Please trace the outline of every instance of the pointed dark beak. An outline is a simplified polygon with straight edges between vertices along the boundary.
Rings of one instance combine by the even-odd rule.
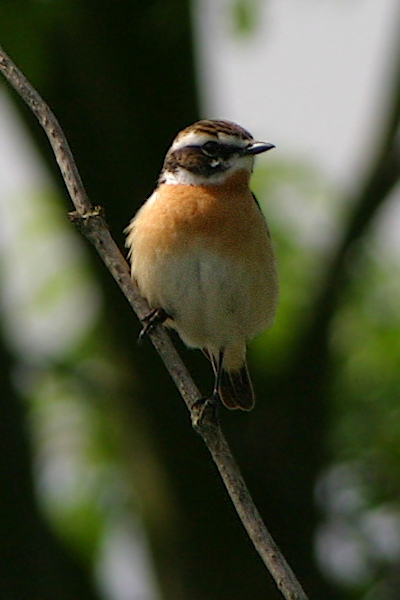
[[[265,142],[252,142],[243,150],[243,154],[246,155],[254,155],[262,153],[274,148],[275,148],[275,145]]]

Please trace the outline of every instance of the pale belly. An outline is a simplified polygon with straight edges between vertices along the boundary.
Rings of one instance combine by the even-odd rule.
[[[171,325],[177,330],[181,338],[188,346],[215,349],[243,343],[257,335],[272,324],[277,302],[277,280],[273,255],[254,257],[241,261],[217,256],[210,251],[195,249],[181,256],[158,256],[151,266],[140,260],[133,264],[133,273],[138,283],[141,293],[148,301],[151,307],[164,309],[172,319]]]

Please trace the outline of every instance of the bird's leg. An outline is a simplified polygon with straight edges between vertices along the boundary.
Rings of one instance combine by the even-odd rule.
[[[139,334],[138,341],[141,342],[143,338],[152,333],[157,325],[162,324],[169,316],[162,308],[158,308],[153,310],[141,320],[143,326]]]
[[[212,414],[214,421],[217,417],[217,411],[220,401],[220,395],[218,390],[220,385],[223,369],[222,364],[223,366],[224,349],[220,349],[218,360],[212,359],[215,374],[214,385],[212,393],[210,396],[201,397],[200,399],[195,402],[192,408],[192,420],[194,424],[202,420],[205,413]]]
[[[215,373],[214,388],[212,394],[211,399],[216,402],[220,400],[219,389],[222,375],[223,367],[224,350],[222,347],[219,352],[218,361],[216,361],[215,369]]]

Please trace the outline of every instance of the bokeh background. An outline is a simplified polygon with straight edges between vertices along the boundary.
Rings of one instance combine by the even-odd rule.
[[[393,600],[400,598],[400,209],[398,183],[400,172],[400,14],[397,0],[33,0],[0,0],[0,41],[56,113],[68,137],[92,202],[104,206],[115,240],[123,247],[123,228],[153,188],[167,147],[178,130],[202,116],[235,119],[259,139],[275,142],[276,150],[259,159],[252,183],[272,230],[279,262],[282,295],[274,328],[251,344],[250,364],[259,403],[251,414],[221,413],[223,426],[255,500],[267,524],[312,599]],[[191,428],[187,412],[150,342],[136,345],[139,324],[102,263],[66,219],[71,206],[43,131],[5,82],[0,82],[0,409],[0,600],[228,600],[280,597],[240,525],[205,448]],[[203,391],[211,385],[210,369],[201,353],[179,348]]]

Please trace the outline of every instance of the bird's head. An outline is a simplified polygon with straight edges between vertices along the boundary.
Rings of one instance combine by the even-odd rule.
[[[180,183],[194,185],[221,184],[237,171],[243,170],[250,173],[253,168],[255,155],[273,149],[274,145],[270,143],[255,141],[250,133],[235,123],[223,120],[201,120],[187,127],[178,133],[166,155],[160,178],[160,183]]]

